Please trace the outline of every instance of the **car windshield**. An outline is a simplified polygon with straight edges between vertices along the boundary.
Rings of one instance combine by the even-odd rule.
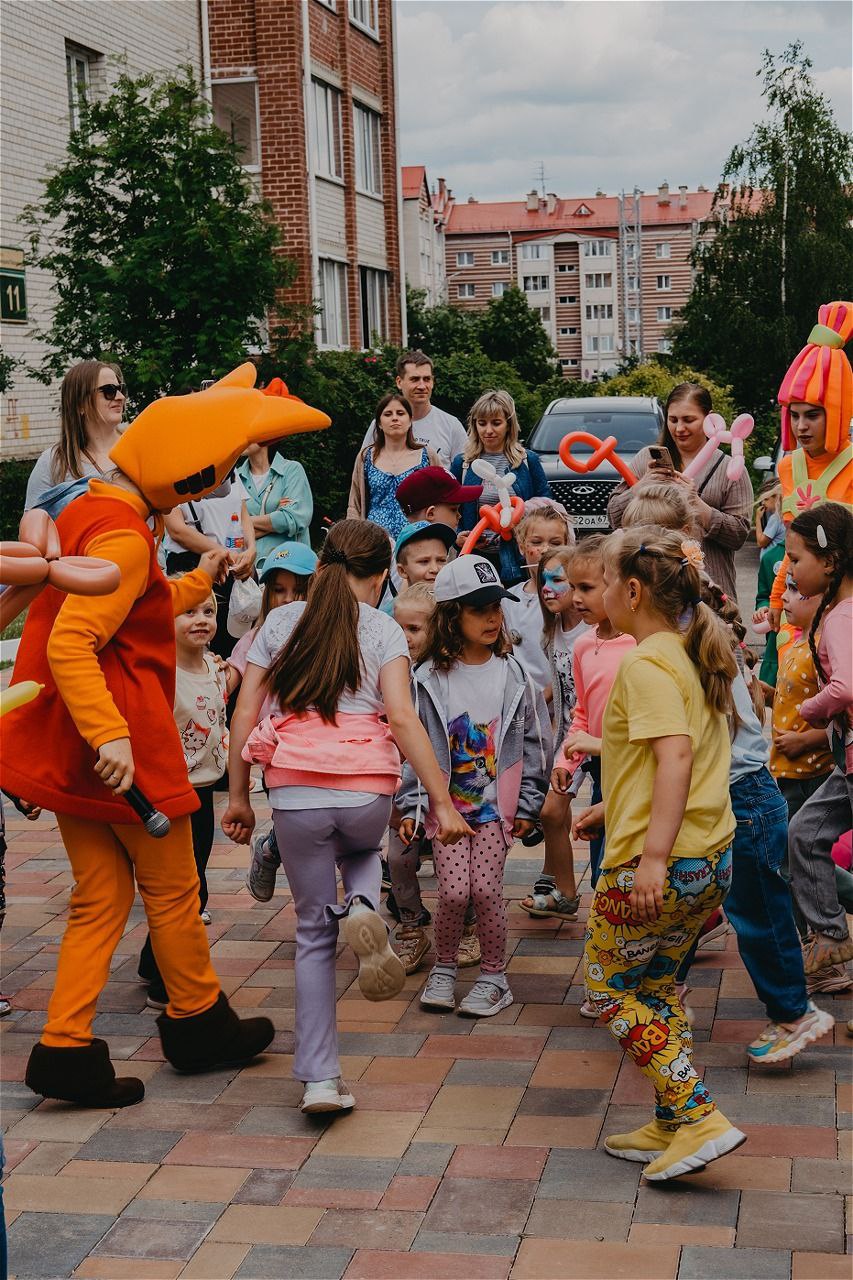
[[[568,432],[586,432],[602,439],[611,435],[617,438],[617,452],[633,454],[658,439],[660,428],[657,417],[651,412],[623,411],[604,411],[591,408],[585,411],[555,412],[544,417],[530,439],[530,447],[541,453],[556,453],[563,438]],[[572,447],[573,455],[591,454],[592,450],[590,446],[578,443]]]

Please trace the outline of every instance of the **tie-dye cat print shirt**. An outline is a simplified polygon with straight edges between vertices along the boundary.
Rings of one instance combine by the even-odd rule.
[[[469,665],[458,661],[449,672],[440,676],[448,716],[447,725],[451,759],[450,795],[455,808],[474,826],[498,820],[496,770],[496,753],[500,735],[506,676],[506,660],[493,656],[485,664]]]

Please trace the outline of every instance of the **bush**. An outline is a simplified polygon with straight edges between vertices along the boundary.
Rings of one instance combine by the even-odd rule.
[[[27,483],[35,462],[35,458],[21,460],[8,460],[0,464],[0,540],[18,540],[18,527],[23,510]]]

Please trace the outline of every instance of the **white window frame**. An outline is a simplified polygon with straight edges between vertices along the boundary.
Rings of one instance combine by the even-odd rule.
[[[669,322],[673,319],[673,309],[671,305],[667,305],[665,306],[656,307],[657,319],[658,323]]]
[[[550,279],[548,275],[540,274],[535,275],[522,276],[524,293],[532,293],[547,292],[550,288]]]
[[[671,275],[666,274],[656,276],[656,289],[659,291],[671,291],[672,287],[672,282]]]
[[[79,96],[82,91],[84,97],[88,98],[91,88],[91,74],[93,55],[84,49],[67,42],[65,47],[66,77],[70,132],[74,132],[79,128],[80,118]],[[78,73],[82,70],[82,77]]]
[[[313,102],[312,135],[314,146],[314,169],[319,176],[343,181],[342,95],[338,89],[317,77],[312,77]]]
[[[240,77],[228,77],[214,79],[211,84],[211,107],[214,107],[213,96],[218,87],[231,84],[249,84],[254,86],[254,102],[256,153],[256,160],[251,163],[243,163],[242,167],[249,173],[261,173],[262,160],[259,99],[259,90],[257,77],[252,76],[244,76]]]
[[[495,266],[500,265],[509,265],[509,250],[506,249],[491,250],[491,264]]]
[[[627,320],[629,324],[640,324],[640,307],[637,305],[632,305],[627,307]]]
[[[380,269],[359,265],[359,283],[362,324],[362,344],[364,349],[369,349],[374,334],[377,333],[381,339],[385,340],[389,337],[388,322],[388,273]],[[365,323],[365,311],[367,315],[367,323]]]
[[[457,298],[462,299],[471,299],[476,297],[476,287],[474,283],[462,283],[457,285]]]
[[[475,264],[473,251],[467,250],[465,251],[460,251],[456,253],[456,266],[461,268],[466,267],[473,267]]]
[[[354,99],[353,104],[353,117],[356,177],[356,188],[360,193],[381,198],[383,193],[382,182],[381,117],[376,111]]]
[[[583,253],[585,257],[609,257],[611,252],[611,242],[605,239],[594,239],[583,241]]]
[[[493,298],[500,298],[510,289],[510,283],[506,281],[494,281],[491,285],[491,294]]]
[[[318,346],[327,349],[348,349],[350,344],[348,295],[347,264],[337,259],[320,258],[318,263],[320,312],[317,318]]]
[[[640,288],[640,278],[639,274],[628,274],[627,279],[627,285],[629,292],[639,292]]]
[[[337,0],[318,0],[323,6],[329,9],[333,12],[337,12]]]
[[[625,245],[625,260],[634,262],[639,260],[640,256],[639,246],[635,242],[631,242]]]
[[[655,256],[657,260],[670,259],[671,257],[671,242],[661,242],[655,245]]]
[[[672,351],[672,341],[667,338],[660,338],[657,343],[657,352],[663,354],[670,354]]]
[[[351,23],[374,38],[378,40],[379,36],[378,13],[378,0],[349,0],[349,19]]]
[[[521,256],[524,261],[542,261],[548,258],[547,246],[537,242],[538,243],[523,243],[521,246]]]
[[[596,272],[585,274],[584,281],[584,287],[587,289],[612,289],[612,272]]]
[[[585,312],[587,321],[593,321],[608,320],[613,318],[613,303],[594,303],[592,304],[586,304]]]
[[[557,305],[575,305],[577,301],[577,295],[560,295],[557,299]]]
[[[597,335],[589,334],[586,338],[586,352],[591,355],[596,354],[613,354],[615,347],[613,334],[605,334]]]

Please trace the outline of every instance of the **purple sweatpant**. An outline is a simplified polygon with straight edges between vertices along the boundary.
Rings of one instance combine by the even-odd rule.
[[[381,891],[381,843],[389,820],[392,797],[379,796],[365,805],[352,808],[273,810],[276,839],[297,915],[295,974],[295,1046],[293,1076],[304,1082],[331,1079],[340,1075],[335,1010],[335,960],[340,916],[346,916],[352,897],[358,897],[377,910]],[[345,891],[345,905],[337,904],[336,865],[340,871]]]

